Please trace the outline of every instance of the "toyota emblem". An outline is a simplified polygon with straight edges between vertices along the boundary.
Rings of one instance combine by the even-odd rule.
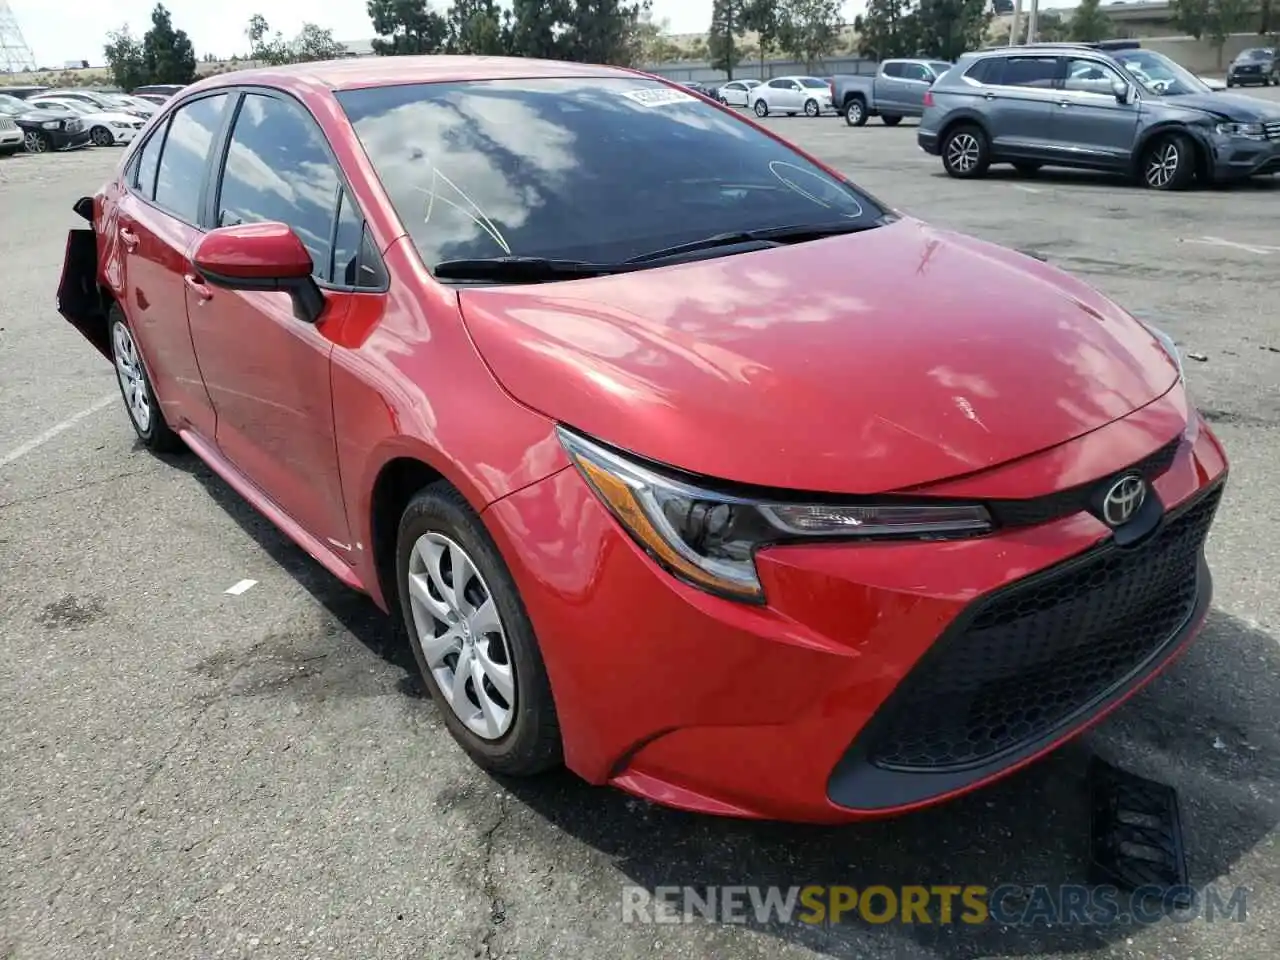
[[[1131,474],[1118,479],[1105,494],[1102,503],[1102,518],[1111,528],[1119,527],[1133,518],[1144,504],[1147,494],[1147,483],[1139,476]]]

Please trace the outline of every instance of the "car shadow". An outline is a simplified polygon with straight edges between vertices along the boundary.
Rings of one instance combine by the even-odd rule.
[[[1021,173],[1011,166],[998,164],[992,166],[982,179],[993,182],[1012,182],[1034,188],[1037,184],[1063,186],[1093,186],[1126,187],[1136,190],[1147,190],[1135,180],[1116,173],[1053,167],[1044,167],[1030,175]],[[1256,191],[1263,193],[1280,189],[1280,176],[1263,176],[1228,183],[1194,184],[1184,193]],[[938,170],[934,176],[947,177],[945,171]]]
[[[989,788],[934,808],[891,819],[833,828],[704,817],[658,807],[609,788],[592,787],[565,770],[528,780],[495,779],[545,822],[607,855],[625,882],[653,891],[660,887],[849,885],[855,887],[954,884],[1049,886],[1085,884],[1089,873],[1089,800],[1086,771],[1095,754],[1134,773],[1168,783],[1178,790],[1192,886],[1212,885],[1275,829],[1280,815],[1267,799],[1280,789],[1280,656],[1276,638],[1222,611],[1212,612],[1202,634],[1182,658],[1093,732]],[[749,916],[746,924],[779,939],[831,957],[856,956],[871,938],[896,940],[898,955],[916,955],[921,948],[956,960],[1090,951],[1133,934],[1134,925],[873,924],[858,918],[830,926],[758,922]],[[404,633],[394,621],[326,571],[193,455],[162,458],[191,475],[244,531],[368,649],[405,673],[398,686],[407,696],[425,697]]]

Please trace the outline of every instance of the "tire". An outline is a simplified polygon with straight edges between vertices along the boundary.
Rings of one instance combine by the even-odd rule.
[[[1139,172],[1142,184],[1149,189],[1173,191],[1186,189],[1195,178],[1196,159],[1192,143],[1185,135],[1174,133],[1155,137],[1143,152]]]
[[[990,151],[988,139],[982,129],[972,124],[961,124],[947,132],[941,146],[941,154],[944,168],[950,176],[960,179],[971,179],[984,176],[990,166]]]
[[[90,140],[93,145],[99,147],[110,146],[114,144],[114,137],[108,128],[101,126],[93,126],[90,132]]]
[[[807,99],[804,105],[804,112],[806,116],[812,118],[819,117],[821,113],[821,109],[818,103],[815,99]]]
[[[109,338],[117,380],[130,422],[143,446],[155,453],[172,453],[181,451],[185,446],[182,440],[166,423],[123,310],[117,305],[113,305],[108,316]]]
[[[897,126],[903,118],[897,115],[882,115],[881,119],[884,125],[892,127]]]
[[[867,114],[865,102],[860,97],[854,97],[846,103],[843,113],[848,126],[859,127],[865,125],[867,121]]]
[[[511,574],[478,515],[453,486],[442,480],[425,487],[411,500],[401,519],[397,545],[397,581],[401,611],[418,667],[451,735],[475,762],[486,771],[513,776],[531,776],[557,767],[564,761],[560,731],[551,688],[534,631]],[[462,558],[469,566],[461,601],[453,602],[454,558]],[[487,661],[494,672],[477,665],[481,687],[476,687],[477,673],[465,669],[457,698],[453,693],[457,667],[465,656],[472,665]],[[488,631],[461,630],[460,623],[476,623],[475,613],[486,608],[486,600],[492,600]],[[450,644],[432,646],[428,655],[421,639],[426,629],[435,637],[456,637]],[[463,614],[449,619],[447,611],[462,608]],[[491,709],[487,712],[481,706],[482,696]]]
[[[27,152],[32,153],[43,153],[48,152],[53,145],[47,135],[40,131],[28,131],[24,136],[24,145]]]
[[[1041,163],[1029,161],[1020,161],[1013,164],[1014,169],[1020,174],[1024,176],[1033,176],[1038,173],[1042,165]]]
[[[755,115],[760,118],[766,118],[769,114],[769,109],[767,104],[764,99],[761,98],[756,101],[753,108]]]

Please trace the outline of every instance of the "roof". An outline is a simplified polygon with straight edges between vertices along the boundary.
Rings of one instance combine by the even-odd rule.
[[[548,77],[618,77],[635,76],[635,72],[615,67],[527,58],[438,55],[422,56],[382,56],[350,58],[247,70],[217,75],[198,83],[202,89],[218,86],[262,83],[268,85],[316,85],[335,90],[414,83]]]

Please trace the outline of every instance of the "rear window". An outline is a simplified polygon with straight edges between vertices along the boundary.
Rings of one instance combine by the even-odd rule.
[[[694,95],[650,80],[625,78],[554,78],[389,86],[340,92],[338,97],[403,224],[429,269],[444,260],[508,255],[615,261],[717,233],[786,225],[846,221],[871,224],[885,213],[869,198],[770,137]]]

